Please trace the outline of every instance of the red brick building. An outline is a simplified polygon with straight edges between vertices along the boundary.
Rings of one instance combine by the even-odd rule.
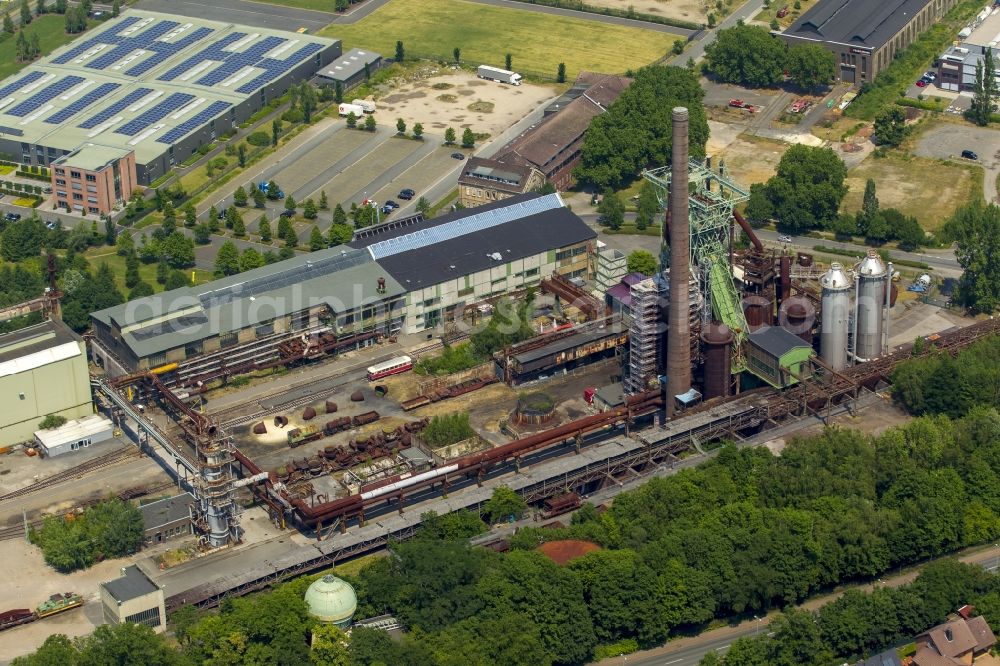
[[[91,214],[106,214],[130,199],[137,182],[135,155],[134,151],[88,143],[54,161],[50,170],[53,193],[59,206],[68,210],[75,210]]]

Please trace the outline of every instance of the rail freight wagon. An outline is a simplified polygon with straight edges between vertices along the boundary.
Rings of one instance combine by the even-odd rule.
[[[317,425],[309,425],[299,428],[294,428],[287,433],[287,438],[289,447],[293,448],[317,439],[321,438],[324,433]]]

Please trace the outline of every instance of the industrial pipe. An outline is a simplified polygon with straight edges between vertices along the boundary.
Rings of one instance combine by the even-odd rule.
[[[758,253],[762,253],[764,251],[764,247],[759,239],[750,225],[737,210],[733,210],[733,216],[752,244]]]

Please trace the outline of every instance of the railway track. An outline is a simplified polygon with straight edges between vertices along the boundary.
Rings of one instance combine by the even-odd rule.
[[[4,527],[0,527],[0,541],[4,541],[24,538],[25,534],[25,528],[24,521],[18,524]],[[139,489],[130,489],[118,494],[121,496],[128,492],[131,498],[140,497],[153,494],[175,486],[174,482],[167,481],[149,486],[141,487],[142,494],[131,494],[130,491],[141,490]],[[41,516],[27,521],[27,526],[29,530],[36,529],[42,525],[47,516]],[[92,500],[80,503],[79,507],[86,508],[95,504],[103,500],[99,499]]]
[[[259,420],[276,412],[296,408],[316,401],[316,395],[310,393],[299,398],[280,403],[275,403],[271,408],[261,409],[250,414],[239,416],[229,419],[225,419],[225,414],[237,412],[248,405],[258,404],[271,398],[295,391],[303,390],[313,386],[318,386],[328,381],[329,377],[313,380],[295,385],[276,393],[268,395],[229,409],[216,415],[223,428],[229,429]],[[444,345],[440,340],[410,351],[409,355],[415,358],[442,349]],[[454,343],[468,338],[467,333],[456,337]],[[334,389],[357,380],[345,380],[343,383],[335,385]]]
[[[140,458],[142,454],[134,446],[126,446],[102,455],[71,468],[42,479],[25,487],[0,496],[0,502],[24,496],[80,477],[105,468],[113,466],[132,459]]]

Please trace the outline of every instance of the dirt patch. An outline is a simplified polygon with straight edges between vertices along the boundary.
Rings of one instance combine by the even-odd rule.
[[[465,96],[472,96],[474,93],[474,91],[469,89],[460,89],[456,91],[458,95]]]
[[[589,4],[599,7],[606,7],[626,11],[632,8],[636,12],[696,22],[706,17],[709,4],[714,8],[715,2],[709,3],[704,0],[588,0]]]
[[[480,113],[492,113],[494,108],[494,103],[478,100],[467,107],[469,111]]]
[[[561,566],[566,564],[575,559],[583,556],[590,552],[601,550],[600,546],[592,542],[580,540],[563,540],[548,542],[539,547],[537,550],[554,562]]]
[[[448,83],[444,82],[439,82],[430,86],[435,90],[444,90],[454,88],[453,84]]]
[[[464,85],[471,86],[484,86],[488,85],[486,81],[478,80],[473,80],[468,82]]]
[[[755,183],[763,183],[776,173],[777,166],[782,156],[789,147],[786,143],[744,135],[740,135],[726,147],[722,154],[726,162],[729,172],[735,180],[745,186]]]
[[[458,101],[458,96],[451,94],[443,94],[436,97],[437,101],[450,104]]]

